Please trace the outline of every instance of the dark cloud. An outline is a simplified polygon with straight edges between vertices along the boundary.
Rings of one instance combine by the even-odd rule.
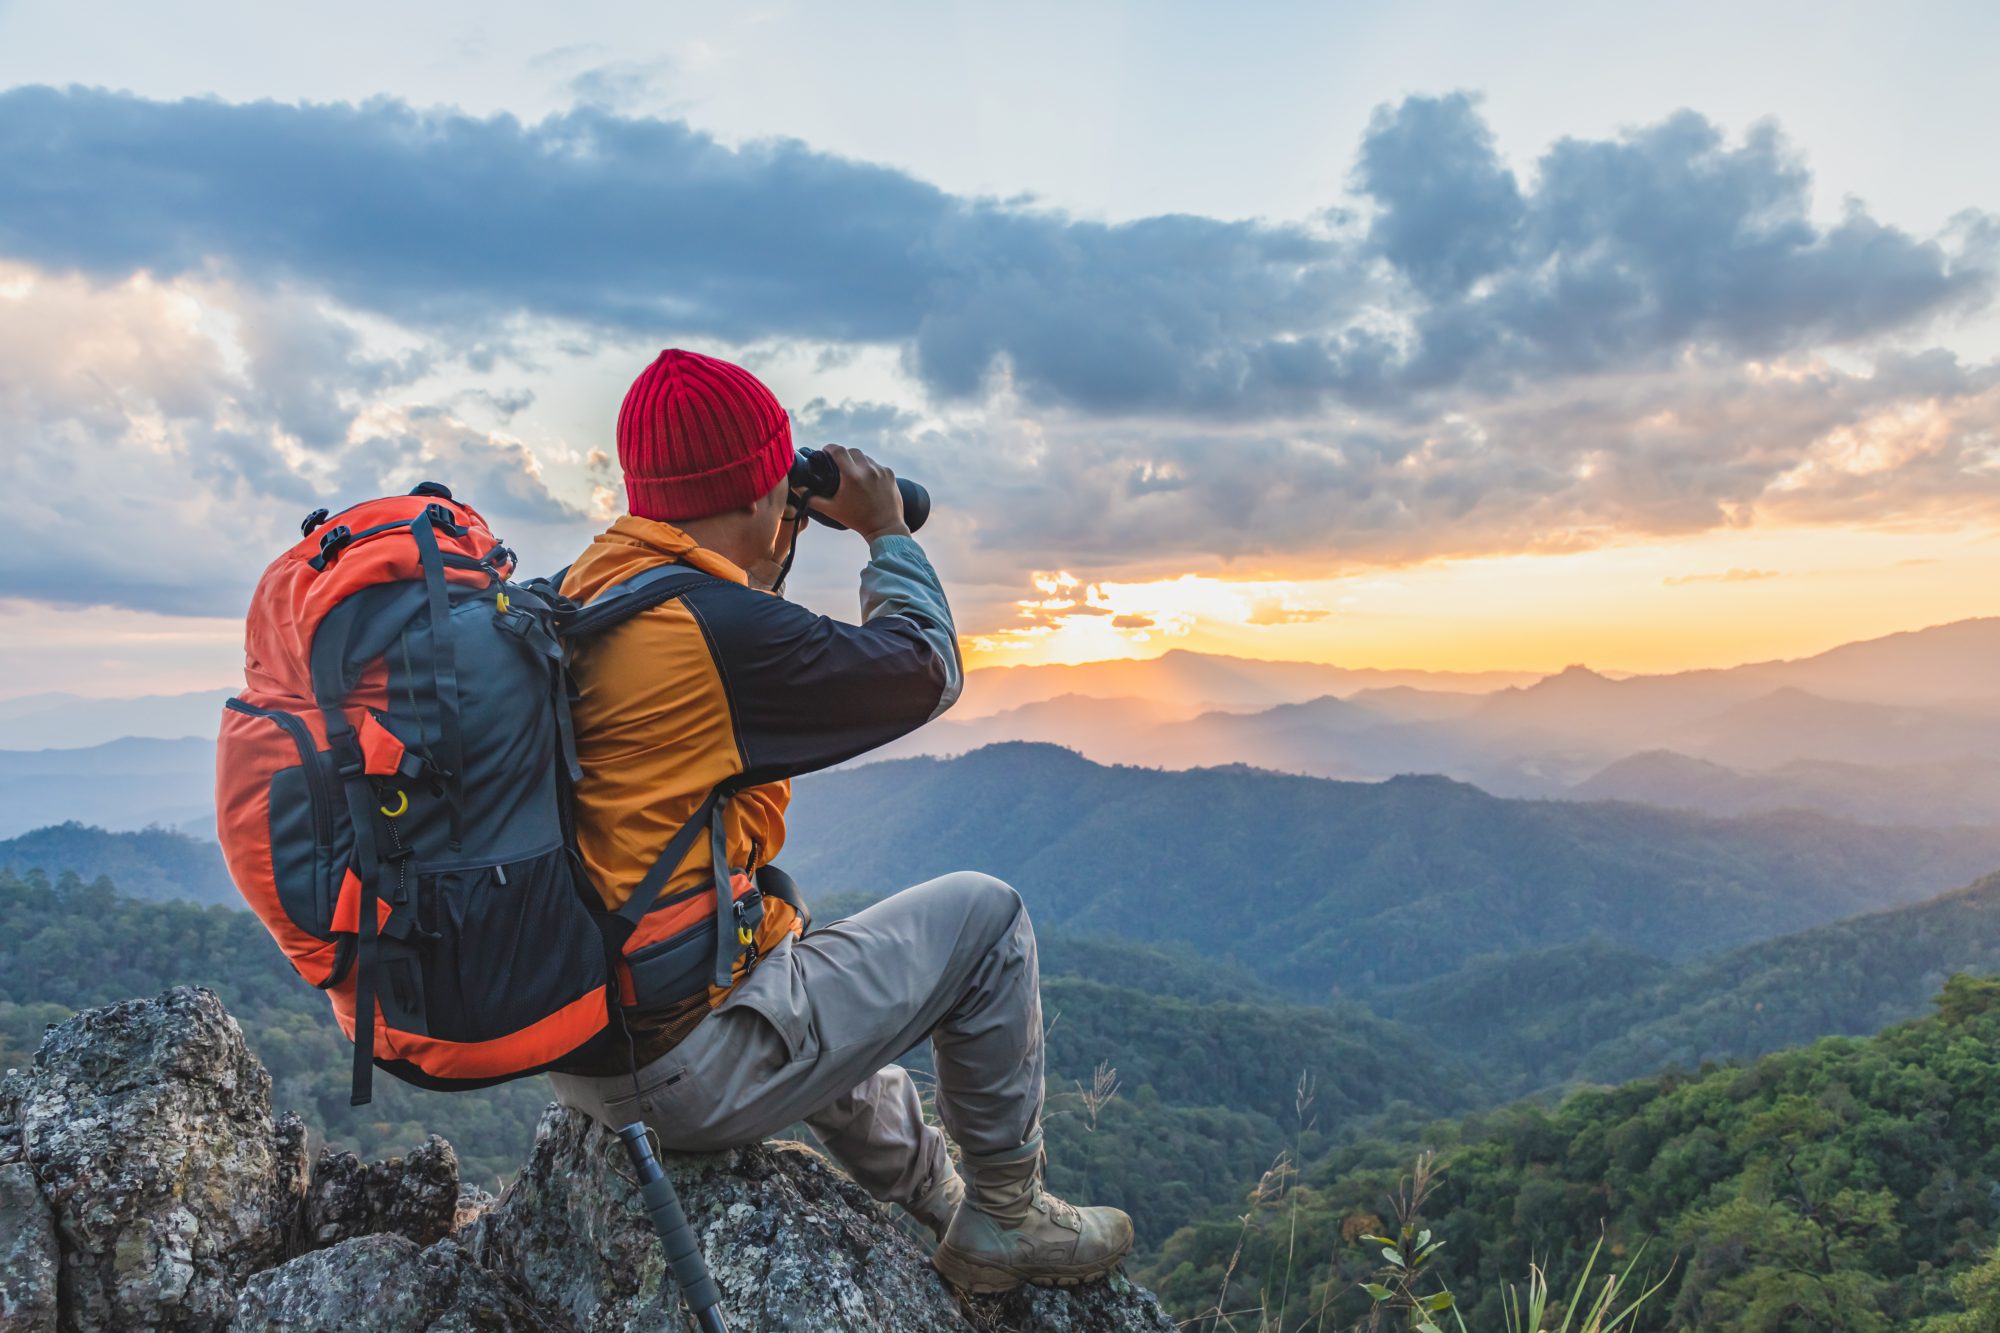
[[[1088,580],[1179,572],[1202,559],[1327,572],[1446,556],[1587,547],[1619,534],[1673,535],[1747,524],[1987,517],[2000,508],[2000,369],[1902,348],[1935,317],[1984,297],[2000,223],[1967,213],[1939,241],[1911,238],[1853,209],[1831,226],[1811,221],[1808,172],[1771,128],[1732,141],[1689,112],[1609,140],[1560,142],[1517,177],[1468,97],[1412,98],[1373,117],[1355,162],[1353,213],[1291,226],[1179,216],[1105,225],[1011,203],[955,198],[907,175],[779,142],[729,149],[679,123],[587,107],[534,124],[370,105],[160,103],[101,91],[0,92],[0,253],[68,293],[15,308],[0,326],[0,406],[12,472],[0,509],[11,587],[43,602],[231,613],[301,510],[438,476],[472,497],[537,568],[569,558],[592,524],[544,483],[532,452],[430,404],[393,401],[441,368],[487,374],[531,347],[566,351],[668,331],[788,352],[803,340],[822,369],[887,345],[934,395],[926,409],[816,399],[794,410],[800,442],[859,444],[930,487],[939,504],[924,536],[977,628],[1016,614],[1030,570],[1070,568],[1084,578],[1035,600],[1029,624],[1104,615]],[[813,532],[793,584],[824,609],[852,614],[854,546]],[[615,462],[600,448],[567,460],[571,482],[616,498]],[[400,324],[417,351],[383,355],[339,308]],[[486,386],[457,396],[502,420],[533,407],[532,394]],[[1276,601],[1254,609],[1258,624],[1326,614]],[[203,320],[169,307],[176,286],[200,290]],[[1857,351],[1835,368],[1809,354],[1834,343]]]
[[[1382,107],[1373,115],[1357,169],[1357,186],[1378,205],[1369,232],[1369,243],[1407,276],[1417,291],[1434,300],[1458,297],[1478,280],[1513,261],[1526,208],[1514,175],[1501,164],[1490,132],[1478,116],[1471,96],[1457,94],[1439,99],[1411,98],[1397,108]]]
[[[1186,569],[1200,557],[1330,574],[1456,555],[1584,549],[1614,537],[1683,535],[1762,523],[1866,523],[1991,519],[2000,509],[2000,366],[1965,366],[1947,352],[1882,356],[1867,374],[1814,365],[1781,373],[1715,355],[1663,371],[1607,376],[1413,422],[1385,416],[1282,430],[1250,424],[1193,429],[1000,415],[971,433],[948,436],[933,428],[886,433],[867,445],[925,475],[936,495],[937,547],[955,575],[1011,570],[1019,588],[1027,568],[1067,567],[1088,579],[1133,579]]]
[[[1697,345],[1754,357],[1901,329],[1985,293],[1989,273],[1978,263],[1853,212],[1830,228],[1809,221],[1809,174],[1768,127],[1734,146],[1692,112],[1612,140],[1559,142],[1525,185],[1503,164],[1471,98],[1413,98],[1375,115],[1361,146],[1355,178],[1363,224],[1278,225],[1171,215],[1110,226],[1003,202],[956,198],[903,173],[772,140],[732,150],[681,123],[585,107],[532,124],[373,102],[359,106],[157,102],[99,90],[24,88],[0,94],[0,254],[109,277],[142,268],[169,275],[219,265],[262,282],[297,282],[492,356],[510,321],[526,317],[610,332],[894,345],[935,395],[966,399],[1002,382],[1028,401],[1092,413],[1278,417],[1345,407],[1429,413],[1445,391],[1497,394],[1553,375],[1606,374],[1659,363]],[[1969,245],[1993,228],[1969,223],[1958,231]]]
[[[474,389],[466,390],[455,396],[456,400],[476,404],[504,422],[532,407],[537,400],[534,391],[524,388],[516,388],[502,393],[484,389]]]
[[[1423,173],[1424,138],[1399,157],[1421,184],[1415,218],[1391,235],[1403,244],[1388,255],[1432,301],[1414,320],[1417,347],[1398,381],[1404,390],[1471,382],[1492,390],[1532,379],[1661,365],[1691,346],[1712,346],[1741,357],[1769,357],[1808,346],[1864,339],[1987,296],[1991,277],[1980,246],[1967,259],[1878,223],[1854,206],[1833,228],[1819,228],[1808,219],[1810,176],[1771,126],[1760,126],[1732,149],[1713,125],[1689,111],[1615,141],[1562,140],[1539,163],[1537,184],[1518,213],[1506,206],[1511,178],[1467,145],[1476,140],[1468,106],[1458,101],[1447,116],[1435,106],[1417,117],[1431,144],[1453,161],[1465,159],[1462,190],[1437,190]],[[1507,220],[1504,229],[1450,211],[1476,196],[1491,196],[1484,218]],[[1369,187],[1393,200],[1401,193],[1393,168]],[[1407,121],[1427,104],[1413,98],[1398,120]]]

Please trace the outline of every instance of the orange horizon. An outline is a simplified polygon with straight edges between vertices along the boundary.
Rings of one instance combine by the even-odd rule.
[[[1576,664],[1613,676],[1663,674],[1809,657],[1849,643],[2000,614],[1988,589],[2000,586],[2000,530],[1968,527],[1902,531],[1858,528],[1747,529],[1652,541],[1634,540],[1575,552],[1482,556],[1346,574],[1241,579],[1214,572],[1135,580],[1089,579],[1063,570],[1037,575],[1012,624],[962,638],[971,670],[1148,659],[1179,649],[1220,656],[1378,670],[1549,675]]]

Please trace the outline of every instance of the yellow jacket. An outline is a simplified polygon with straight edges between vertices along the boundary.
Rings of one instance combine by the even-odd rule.
[[[845,761],[905,734],[941,712],[956,698],[963,678],[953,626],[938,579],[914,540],[901,535],[876,538],[862,576],[863,624],[842,623],[750,586],[742,570],[669,524],[627,515],[598,536],[562,578],[563,595],[587,605],[645,571],[673,563],[712,576],[674,599],[599,635],[575,642],[572,673],[580,694],[573,713],[582,778],[576,791],[577,839],[592,882],[610,909],[623,907],[673,836],[719,787],[729,868],[739,872],[770,864],[783,848],[790,778]],[[646,951],[658,952],[717,913],[709,837],[698,837],[626,944],[626,1002],[645,1009]],[[799,924],[790,907],[772,898],[735,966],[736,978]],[[749,890],[752,876],[736,875],[735,897]],[[727,990],[710,986],[711,1005]]]

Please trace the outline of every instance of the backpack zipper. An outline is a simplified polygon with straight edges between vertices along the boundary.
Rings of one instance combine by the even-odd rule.
[[[226,709],[245,715],[272,721],[289,735],[299,753],[308,788],[316,839],[323,846],[331,846],[333,833],[329,794],[326,789],[326,778],[319,760],[319,753],[303,720],[293,713],[276,709],[260,709],[232,696],[225,704]]]

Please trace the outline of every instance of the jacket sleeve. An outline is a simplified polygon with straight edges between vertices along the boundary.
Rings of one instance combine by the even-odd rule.
[[[694,589],[684,600],[703,632],[721,673],[743,766],[743,786],[788,778],[839,764],[909,733],[951,706],[963,683],[954,627],[941,585],[918,544],[904,535],[876,538],[862,580],[863,624],[855,625],[818,615],[783,599],[722,582]]]
[[[943,713],[958,699],[963,687],[963,670],[954,623],[939,579],[919,544],[906,534],[877,537],[870,545],[870,560],[861,575],[861,602],[863,622],[871,624],[884,615],[901,615],[916,623],[945,669],[944,691],[926,721]]]

